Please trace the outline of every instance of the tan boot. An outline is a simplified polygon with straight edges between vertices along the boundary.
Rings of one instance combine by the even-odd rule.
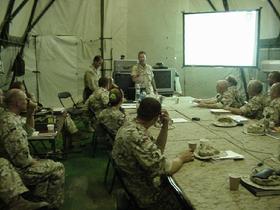
[[[20,196],[16,196],[18,197],[13,198],[9,204],[10,210],[35,210],[40,208],[45,207],[49,205],[47,202],[34,202],[26,200]]]

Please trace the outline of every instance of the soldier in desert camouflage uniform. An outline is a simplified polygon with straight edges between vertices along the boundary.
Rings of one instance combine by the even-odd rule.
[[[123,101],[123,94],[121,90],[116,88],[112,89],[111,88],[109,95],[109,107],[101,111],[101,112],[98,117],[99,122],[106,126],[110,132],[114,135],[116,135],[117,132],[120,127],[124,124],[126,117],[124,113],[120,111],[121,105]]]
[[[35,105],[27,101],[27,97],[23,91],[16,89],[12,89],[7,92],[4,100],[7,110],[3,111],[0,116],[0,156],[9,160],[16,169],[24,183],[27,187],[32,186],[35,188],[33,194],[43,199],[49,203],[51,208],[60,207],[63,202],[64,192],[63,193],[64,183],[64,167],[62,163],[51,161],[53,160],[38,160],[33,158],[30,154],[27,136],[33,132],[34,122],[33,113],[34,115]],[[27,115],[26,124],[23,125],[19,114],[27,109]]]
[[[159,102],[155,99],[147,97],[140,102],[140,105],[137,111],[137,118],[130,122],[125,123],[118,131],[113,147],[112,156],[116,164],[122,173],[122,177],[127,188],[133,194],[137,201],[138,205],[142,208],[153,210],[180,210],[181,208],[176,198],[165,184],[161,180],[161,175],[173,174],[180,169],[183,163],[193,160],[193,153],[190,151],[185,151],[176,158],[172,160],[167,160],[165,156],[163,155],[167,138],[169,117],[167,112],[162,110]],[[158,119],[159,116],[162,124],[162,126],[158,138],[154,139],[151,135],[148,130],[149,127],[153,126]]]
[[[7,206],[5,207],[11,210],[27,210],[36,209],[49,205],[45,202],[32,202],[24,199],[21,195],[24,193],[28,192],[28,190],[23,183],[19,175],[16,171],[14,167],[9,163],[9,161],[3,158],[0,158],[0,210],[2,205],[1,201],[3,201]]]
[[[77,134],[78,134],[78,128],[77,128],[75,123],[72,119],[70,115],[67,113],[66,112],[65,123],[65,127],[67,132],[72,135]],[[23,82],[19,81],[15,81],[11,86],[11,89],[19,89],[25,92],[25,93],[29,99],[33,102],[37,104],[36,98],[35,98],[33,94],[30,93],[26,90],[24,85]]]
[[[280,83],[274,83],[271,88],[270,94],[271,100],[270,105],[264,109],[264,116],[269,119],[270,122],[275,126],[280,126]]]
[[[273,84],[280,82],[280,72],[278,71],[273,71],[269,73],[267,79],[267,83],[268,81],[269,88],[271,88]],[[266,104],[268,107],[271,101],[270,93],[270,89],[269,89],[266,96]]]
[[[135,83],[140,85],[140,89],[141,88],[145,89],[146,93],[149,94],[156,94],[156,86],[153,73],[152,68],[150,65],[146,64],[146,54],[143,50],[138,53],[138,57],[139,63],[133,66],[132,69],[131,73],[132,79]]]
[[[263,110],[266,104],[265,97],[262,93],[263,86],[261,82],[257,80],[251,80],[248,84],[247,88],[250,99],[249,99],[248,103],[239,108],[228,108],[232,113],[246,116],[247,117],[253,118],[260,119],[263,117]]]
[[[236,91],[233,91],[233,89],[229,89],[229,85],[228,81],[224,80],[218,80],[216,86],[217,94],[215,98],[205,99],[195,99],[194,102],[198,103],[199,108],[200,107],[211,108],[225,108],[229,107],[238,108],[242,106],[242,104],[237,96]]]
[[[83,97],[84,103],[94,91],[98,89],[98,80],[100,79],[101,75],[100,68],[103,62],[103,60],[101,56],[98,55],[94,57],[92,65],[92,69],[85,72],[84,77],[84,88]]]
[[[103,77],[104,78],[100,78],[98,82],[99,86],[99,87],[88,99],[86,103],[86,107],[87,106],[89,111],[93,111],[94,112],[96,117],[98,117],[99,113],[108,106],[109,98],[109,89],[111,80],[107,78]]]

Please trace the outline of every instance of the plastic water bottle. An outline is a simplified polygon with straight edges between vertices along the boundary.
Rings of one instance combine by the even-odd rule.
[[[141,89],[140,88],[140,84],[135,84],[135,101],[139,101],[140,97],[140,93]]]
[[[142,91],[140,94],[140,101],[144,99],[146,96],[147,95],[145,91]]]

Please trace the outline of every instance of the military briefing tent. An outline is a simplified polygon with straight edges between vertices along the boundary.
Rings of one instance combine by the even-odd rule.
[[[215,92],[215,80],[225,78],[229,73],[240,79],[241,75],[238,68],[190,67],[182,67],[183,59],[183,33],[182,12],[200,12],[234,10],[261,9],[259,55],[259,60],[280,60],[280,40],[279,36],[280,26],[280,0],[140,0],[16,0],[0,0],[0,41],[1,47],[0,62],[0,87],[7,90],[13,76],[12,67],[17,53],[22,52],[25,63],[25,75],[15,79],[24,80],[29,91],[34,93],[38,97],[40,102],[47,106],[58,106],[57,92],[67,90],[71,92],[76,99],[81,98],[83,87],[83,74],[89,67],[94,55],[101,54],[106,60],[103,68],[108,69],[105,74],[111,74],[111,59],[118,59],[122,53],[131,59],[136,59],[138,51],[143,50],[147,52],[148,63],[152,65],[158,62],[162,62],[167,66],[175,68],[180,76],[180,81],[183,88],[183,94],[198,97],[205,97],[212,96]],[[256,78],[265,81],[265,76],[261,71],[261,65],[256,68],[245,69],[245,79]]]

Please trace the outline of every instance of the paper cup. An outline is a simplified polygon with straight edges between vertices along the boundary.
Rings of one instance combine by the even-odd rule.
[[[197,147],[197,143],[195,142],[189,142],[188,144],[189,150],[194,151],[195,151],[196,147]]]
[[[209,144],[209,140],[207,139],[200,139],[200,145],[205,145]]]
[[[231,191],[237,191],[239,188],[240,181],[241,177],[239,175],[235,175],[231,174],[230,176],[229,174],[229,187]]]
[[[54,132],[54,124],[48,124],[47,126],[48,132]]]

